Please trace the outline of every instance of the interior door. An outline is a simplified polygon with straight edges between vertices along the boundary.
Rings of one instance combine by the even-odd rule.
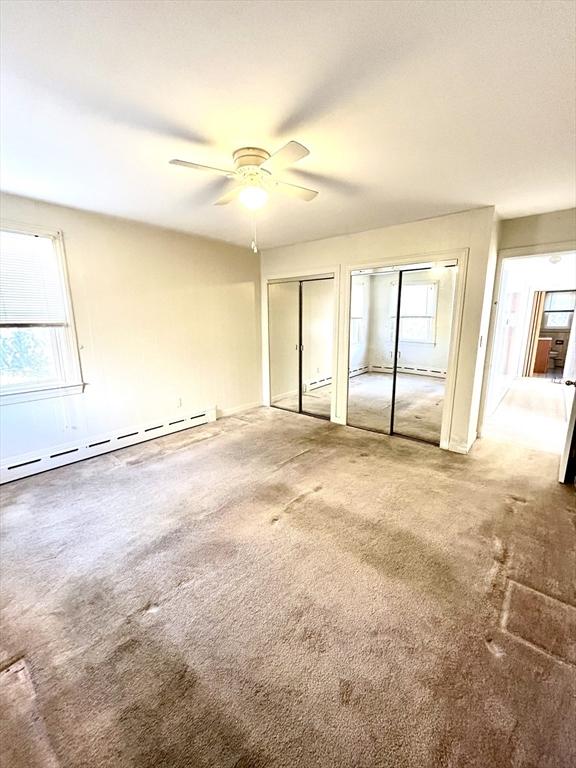
[[[272,406],[296,412],[300,412],[300,360],[300,282],[294,282],[269,283],[268,289],[269,343],[270,401]]]
[[[332,389],[334,294],[334,278],[301,280],[301,409],[303,413],[329,419],[331,411]]]
[[[567,431],[565,443],[560,460],[559,481],[563,483],[573,483],[575,478],[576,462],[576,381],[572,380],[565,380],[566,389],[565,390],[567,406],[567,411],[569,415]]]

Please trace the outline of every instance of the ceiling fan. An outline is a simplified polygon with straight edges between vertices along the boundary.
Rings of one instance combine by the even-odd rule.
[[[227,179],[224,194],[216,201],[214,205],[225,205],[238,198],[247,208],[254,209],[260,208],[267,202],[269,194],[276,191],[306,201],[311,201],[318,195],[317,191],[281,181],[277,177],[278,173],[309,154],[309,150],[297,141],[291,141],[273,154],[261,148],[249,147],[240,148],[233,153],[234,168],[230,170],[212,167],[177,159],[170,160],[171,164],[182,166],[223,176]]]

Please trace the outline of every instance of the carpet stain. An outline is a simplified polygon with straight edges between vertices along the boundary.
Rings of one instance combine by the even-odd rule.
[[[556,482],[555,458],[479,441],[469,456],[452,455],[432,447],[260,408],[243,419],[220,420],[219,441],[206,441],[158,456],[154,441],[125,451],[125,459],[151,459],[137,467],[119,466],[105,456],[5,486],[2,540],[2,615],[6,659],[25,648],[46,733],[63,768],[505,768],[558,768],[576,764],[574,667],[541,653],[500,628],[503,585],[512,578],[574,604],[574,517],[571,492]],[[517,600],[510,615],[523,637],[538,642],[534,608]],[[556,636],[550,621],[539,621],[546,643]],[[555,628],[565,627],[566,609],[557,608]],[[163,447],[183,445],[182,438],[162,438]],[[29,763],[8,762],[11,768],[31,768]],[[0,762],[8,752],[3,738]],[[275,470],[289,456],[284,472]],[[538,597],[536,608],[550,602]]]
[[[339,679],[339,699],[341,704],[345,706],[349,705],[351,700],[354,687],[353,683],[349,680],[345,679]]]
[[[348,509],[329,505],[315,498],[295,508],[290,518],[291,524],[305,530],[330,537],[338,548],[378,571],[381,575],[406,581],[433,594],[440,599],[467,599],[448,561],[432,543],[417,536],[410,530],[397,527],[385,519],[379,520],[363,516]]]

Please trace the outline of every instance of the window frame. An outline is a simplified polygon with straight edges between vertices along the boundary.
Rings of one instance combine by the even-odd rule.
[[[44,237],[51,239],[58,265],[62,284],[66,324],[57,326],[48,324],[32,323],[24,326],[8,325],[1,326],[7,328],[20,327],[62,329],[62,334],[53,333],[54,361],[62,377],[53,384],[47,381],[37,385],[27,384],[12,386],[2,386],[0,393],[0,406],[83,393],[85,388],[80,357],[80,347],[77,334],[63,235],[62,231],[0,219],[0,231],[24,235]]]
[[[406,283],[402,285],[402,292],[409,286],[432,286],[434,289],[434,310],[432,314],[422,314],[416,315],[400,313],[399,334],[399,343],[406,344],[425,344],[435,346],[437,335],[437,323],[438,307],[440,291],[439,280],[423,278],[417,281]],[[428,338],[424,340],[421,339],[405,338],[402,333],[402,319],[412,319],[427,320],[430,331]],[[394,307],[394,314],[390,316],[395,318],[396,312]]]
[[[546,292],[542,314],[541,331],[560,332],[570,330],[574,321],[574,317],[576,312],[576,291],[573,289],[562,289],[558,290],[552,290]],[[559,294],[561,293],[574,295],[574,300],[570,308],[556,309],[546,307],[548,303],[552,304],[554,302],[548,300],[553,298],[553,294]],[[548,317],[552,315],[570,315],[569,322],[562,325],[548,325]]]

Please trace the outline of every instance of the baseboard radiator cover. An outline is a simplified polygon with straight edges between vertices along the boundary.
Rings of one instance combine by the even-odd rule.
[[[65,444],[35,453],[31,453],[3,460],[0,466],[0,484],[6,483],[68,464],[73,463],[133,445],[202,425],[216,420],[216,407],[211,407],[185,416],[178,414],[169,418],[153,420],[146,424],[131,428],[123,428],[112,433],[98,435],[78,442]]]
[[[321,377],[316,380],[307,382],[304,386],[304,391],[308,391],[316,389],[327,386],[332,384],[332,376],[328,375],[330,376]]]
[[[360,375],[366,373],[370,371],[370,366],[366,364],[365,365],[359,366],[355,368],[349,368],[349,378]]]
[[[447,373],[446,370],[403,365],[397,365],[397,371],[413,374],[441,378],[445,378]],[[378,372],[393,373],[393,367],[389,365],[384,365],[370,364],[369,369],[370,372]]]

